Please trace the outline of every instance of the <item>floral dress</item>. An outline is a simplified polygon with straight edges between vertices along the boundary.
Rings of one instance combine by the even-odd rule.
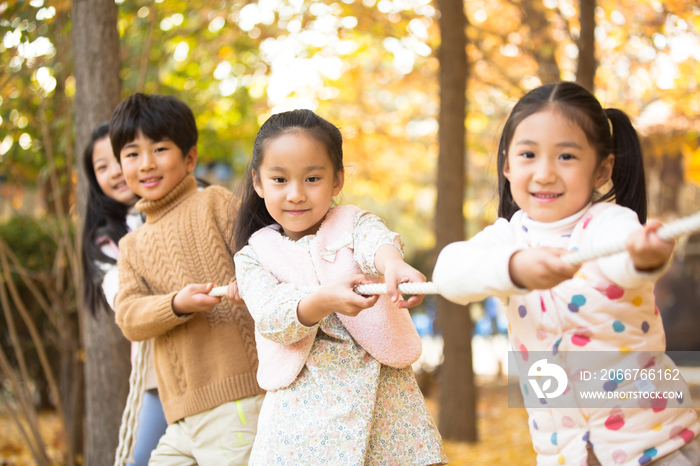
[[[292,464],[373,465],[419,465],[444,464],[447,460],[441,444],[441,438],[422,397],[411,368],[397,369],[380,364],[352,338],[334,312],[313,327],[305,327],[297,319],[297,303],[308,293],[290,284],[282,284],[261,265],[253,248],[246,246],[236,256],[236,272],[241,291],[261,335],[281,343],[289,343],[299,340],[318,327],[317,335],[304,367],[294,382],[287,388],[267,393],[260,416],[258,431],[251,458],[250,465]],[[361,212],[355,217],[353,230],[355,259],[366,275],[378,275],[374,262],[374,254],[382,244],[392,244],[403,251],[403,245],[398,235],[388,230],[381,219],[367,212]],[[312,235],[299,239],[298,244],[309,245]]]

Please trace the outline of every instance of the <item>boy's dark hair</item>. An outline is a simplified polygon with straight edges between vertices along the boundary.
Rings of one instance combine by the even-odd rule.
[[[113,112],[109,125],[110,140],[117,160],[120,161],[120,150],[135,139],[139,130],[147,137],[154,141],[170,140],[178,146],[184,157],[192,147],[196,146],[198,138],[198,132],[194,116],[190,108],[182,101],[174,96],[154,94],[150,95],[136,93],[122,101]]]
[[[647,201],[643,157],[638,136],[627,115],[619,109],[603,109],[598,100],[586,89],[572,82],[560,82],[539,87],[527,93],[514,107],[504,127],[499,144],[497,161],[498,173],[499,201],[498,216],[508,219],[519,209],[512,196],[509,182],[503,173],[507,159],[507,154],[515,129],[525,118],[548,108],[556,109],[566,118],[581,128],[595,151],[599,163],[613,153],[615,160],[611,178],[614,187],[597,201],[614,199],[617,204],[634,209],[642,225],[646,222],[647,212]]]
[[[105,272],[99,267],[98,262],[115,264],[116,260],[104,254],[98,242],[98,238],[108,238],[116,244],[127,232],[126,217],[129,207],[105,195],[98,183],[95,175],[93,161],[93,151],[97,142],[109,136],[109,126],[106,122],[97,126],[93,131],[83,155],[83,166],[88,182],[88,192],[87,205],[82,236],[82,251],[81,258],[84,278],[83,280],[82,299],[94,316],[98,306],[109,310],[101,285]]]
[[[247,173],[241,188],[242,191],[240,195],[241,203],[235,216],[236,220],[233,230],[235,251],[242,249],[247,243],[251,235],[260,229],[275,223],[275,221],[268,212],[263,199],[258,196],[254,189],[253,171],[259,176],[265,148],[269,142],[282,135],[297,132],[301,132],[323,143],[334,167],[335,173],[343,170],[342,136],[340,130],[335,126],[310,110],[294,110],[273,115],[264,123],[258,132],[254,144],[252,158],[247,169]]]

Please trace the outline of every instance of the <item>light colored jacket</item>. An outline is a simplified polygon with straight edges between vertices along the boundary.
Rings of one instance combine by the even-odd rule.
[[[311,255],[302,247],[280,233],[275,226],[263,228],[251,236],[248,243],[254,250],[263,266],[281,282],[305,287],[323,285],[349,274],[363,273],[353,257],[352,231],[353,219],[360,209],[352,205],[331,208],[311,244]],[[399,308],[384,294],[373,307],[364,310],[356,317],[337,315],[351,335],[367,352],[380,362],[392,367],[403,368],[417,360],[422,350],[421,341],[407,310]],[[271,391],[289,387],[304,366],[316,336],[316,331],[293,343],[286,345],[266,339],[256,330],[256,340],[259,362],[257,377],[260,387]],[[323,330],[323,320],[318,327]]]
[[[471,247],[483,248],[484,241],[493,241],[491,235],[512,239],[493,249],[493,261],[500,263],[489,265],[463,254],[469,251],[464,243],[441,253],[433,278],[440,290],[457,291],[452,278],[473,269],[480,272],[480,279],[491,275],[492,291],[501,297],[508,297],[507,315],[511,345],[519,368],[542,357],[533,352],[546,353],[553,356],[564,352],[606,352],[590,360],[591,364],[618,354],[621,362],[627,353],[635,357],[647,352],[664,352],[665,336],[661,319],[653,295],[653,274],[644,275],[630,270],[626,278],[632,287],[611,281],[612,269],[625,270],[625,263],[631,263],[628,256],[585,262],[574,278],[547,290],[524,290],[514,287],[507,272],[509,258],[517,249],[553,245],[538,242],[524,222],[525,212],[517,211],[508,223],[501,219],[496,227],[480,237]],[[528,390],[526,375],[521,372],[521,389],[528,407],[530,431],[539,466],[579,465],[587,456],[587,446],[591,446],[602,465],[637,466],[657,459],[680,448],[700,431],[696,414],[687,401],[681,406],[677,400],[639,400],[636,408],[551,408],[539,401],[534,390]],[[573,230],[559,231],[549,237],[558,239],[554,245],[572,250],[593,247],[601,236],[613,237],[628,225],[631,230],[639,227],[635,214],[623,207],[600,202],[587,208],[573,222]],[[633,381],[624,381],[611,386],[600,380],[593,383],[600,392],[620,391],[633,388]],[[646,369],[657,371],[676,367],[667,355],[650,360]],[[569,373],[570,394],[581,388]],[[654,381],[655,390],[664,391],[664,381]],[[602,219],[623,219],[614,227]],[[454,295],[454,299],[464,302],[470,297]],[[601,369],[606,366],[586,369]]]

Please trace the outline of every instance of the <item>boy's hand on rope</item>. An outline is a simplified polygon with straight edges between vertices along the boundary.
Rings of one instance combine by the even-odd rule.
[[[239,290],[236,279],[234,279],[228,286],[226,293],[227,298],[232,302],[237,305],[245,305],[244,301],[240,295]]]
[[[207,295],[214,288],[213,284],[210,283],[206,284],[192,284],[188,285],[175,295],[172,302],[172,307],[176,315],[188,314],[198,312],[205,312],[211,310],[215,305],[220,303],[222,297],[215,297]]]
[[[538,248],[525,249],[517,251],[512,255],[509,264],[509,271],[512,282],[518,287],[532,290],[537,289],[549,289],[564,281],[572,278],[580,267],[580,265],[570,265],[559,258],[569,252],[563,249],[547,247],[536,247]]]
[[[354,286],[370,283],[363,274],[351,274],[343,277],[335,281],[322,286],[312,293],[299,301],[297,309],[297,315],[299,322],[308,327],[312,326],[333,312],[349,316],[357,316],[361,311],[375,305],[380,295],[365,296],[354,293]]]
[[[669,260],[673,252],[675,245],[675,240],[668,241],[661,239],[657,233],[662,224],[657,221],[649,221],[644,228],[634,232],[628,238],[626,244],[627,249],[637,270],[642,271],[652,271],[661,267]]]

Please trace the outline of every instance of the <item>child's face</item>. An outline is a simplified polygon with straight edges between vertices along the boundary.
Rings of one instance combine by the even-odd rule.
[[[104,137],[96,142],[94,146],[92,157],[93,168],[97,182],[105,195],[125,205],[132,205],[138,200],[136,196],[126,183],[120,166],[114,155],[110,141],[108,137]]]
[[[152,140],[139,131],[135,139],[123,147],[120,152],[121,165],[127,184],[133,192],[145,199],[155,201],[165,196],[189,174],[193,171],[196,164],[197,156],[196,147],[192,147],[184,157],[180,148],[173,142],[168,139],[157,141]]]
[[[615,157],[611,153],[602,163],[598,163],[594,148],[590,145],[585,134],[581,128],[557,111],[552,109],[545,109],[526,118],[516,127],[508,150],[504,173],[510,184],[511,193],[514,200],[533,220],[544,222],[553,222],[575,214],[589,203],[594,190],[603,186],[611,175]]]
[[[258,195],[263,198],[268,212],[282,227],[285,235],[295,241],[307,235],[316,233],[330,207],[333,197],[341,191],[345,177],[342,171],[336,173],[330,158],[323,143],[300,132],[281,135],[270,142],[265,147],[259,173],[253,173],[254,187]]]

